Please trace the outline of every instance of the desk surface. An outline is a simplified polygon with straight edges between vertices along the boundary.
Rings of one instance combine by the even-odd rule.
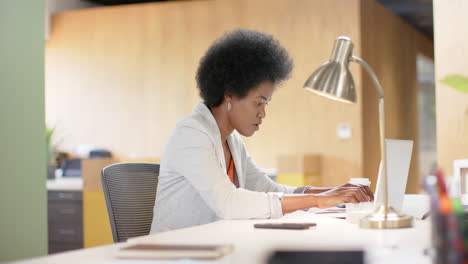
[[[71,178],[60,178],[49,180],[47,180],[47,190],[60,191],[82,191],[83,187],[83,181],[82,177],[78,177],[74,178],[70,177]]]
[[[265,260],[274,249],[306,249],[310,250],[319,249],[332,250],[363,249],[366,254],[366,263],[431,263],[430,258],[423,255],[424,249],[428,248],[430,241],[430,221],[415,220],[414,228],[393,230],[377,230],[361,229],[356,225],[350,224],[345,220],[321,217],[316,217],[312,214],[303,213],[293,217],[288,217],[289,222],[316,222],[317,226],[307,230],[279,230],[257,229],[253,228],[253,223],[274,222],[282,221],[281,219],[271,220],[224,220],[205,225],[145,236],[133,239],[129,242],[173,243],[178,244],[188,243],[201,244],[228,243],[233,244],[235,248],[233,253],[217,261],[198,261],[193,263],[265,263]],[[149,263],[150,261],[122,260],[114,258],[115,253],[123,243],[89,249],[81,250],[18,262],[24,264],[41,264],[64,263],[68,264],[79,263]],[[151,261],[153,263],[174,263],[177,261]]]

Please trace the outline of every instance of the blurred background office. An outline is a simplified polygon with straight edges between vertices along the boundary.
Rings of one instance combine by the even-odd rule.
[[[189,113],[199,99],[195,85],[195,71],[200,58],[211,43],[226,31],[238,28],[254,29],[274,35],[289,51],[295,62],[292,78],[278,89],[267,109],[267,116],[258,135],[245,139],[249,152],[263,168],[280,182],[295,185],[310,184],[320,186],[338,185],[353,177],[368,177],[375,188],[379,159],[377,93],[369,76],[362,67],[352,66],[358,93],[357,105],[340,104],[306,93],[302,87],[309,74],[328,58],[331,45],[338,36],[348,36],[355,42],[354,54],[364,59],[373,67],[385,90],[387,138],[410,139],[415,142],[406,193],[420,193],[420,178],[437,165],[451,175],[453,159],[468,158],[468,95],[439,81],[452,74],[468,76],[468,55],[464,44],[468,39],[468,23],[462,19],[468,11],[468,4],[462,0],[215,0],[167,1],[79,0],[20,0],[0,2],[0,110],[1,121],[0,212],[0,261],[43,255],[64,250],[112,243],[99,174],[101,167],[120,161],[143,161],[158,162],[169,136],[177,121]]]

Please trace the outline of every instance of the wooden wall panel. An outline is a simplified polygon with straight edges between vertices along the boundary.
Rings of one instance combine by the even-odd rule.
[[[253,137],[246,140],[251,154],[262,166],[276,166],[275,161],[279,155],[316,152],[324,156],[322,169],[324,186],[341,184],[352,176],[362,175],[361,160],[361,138],[356,136],[349,140],[341,140],[336,137],[336,128],[339,122],[350,122],[354,135],[360,135],[360,105],[344,105],[318,97],[305,91],[302,87],[306,79],[319,65],[328,60],[334,40],[337,36],[347,35],[353,38],[359,38],[358,17],[358,1],[295,1],[293,5],[288,1],[276,1],[275,5],[268,5],[273,1],[249,1],[245,7],[241,26],[261,30],[277,36],[294,58],[295,64],[292,78],[279,88],[268,108],[267,116],[261,130]],[[355,79],[359,86],[360,78],[359,74]],[[358,47],[355,52],[360,52]]]
[[[352,65],[352,70],[358,91],[359,103],[355,105],[340,104],[305,92],[301,87],[311,72],[328,59],[334,40],[341,35],[350,36],[355,42],[354,54],[366,58],[374,66],[385,87],[397,87],[387,94],[387,100],[390,135],[406,138],[413,137],[416,125],[413,106],[414,92],[411,98],[402,95],[409,89],[414,89],[416,65],[410,59],[416,51],[414,42],[418,35],[396,17],[389,14],[371,0],[236,0],[166,2],[99,8],[61,13],[54,16],[51,36],[46,45],[46,116],[49,124],[57,124],[58,135],[63,138],[62,148],[70,150],[78,144],[95,144],[109,148],[123,156],[146,157],[160,157],[170,134],[178,120],[189,113],[199,99],[194,76],[200,58],[211,43],[226,31],[241,27],[258,30],[272,34],[288,49],[295,62],[292,78],[280,86],[267,109],[267,116],[259,132],[246,140],[249,152],[261,167],[276,167],[278,155],[317,153],[322,155],[323,186],[341,184],[350,177],[370,176],[378,162],[378,148],[374,147],[376,129],[370,121],[377,108],[373,106],[373,86],[366,85],[369,92],[361,94],[361,74],[366,75],[358,65]],[[336,131],[338,123],[350,123],[353,137],[347,140],[337,139]],[[382,55],[372,46],[383,41],[386,45]],[[392,102],[404,103],[402,107],[391,107]],[[376,23],[374,27],[363,27],[366,22]],[[391,29],[379,32],[380,24]],[[394,37],[401,32],[405,32],[401,40]],[[405,113],[410,113],[410,119],[404,119]],[[367,30],[364,37],[360,30]],[[366,48],[364,55],[361,46]],[[361,19],[365,15],[370,18]]]
[[[418,92],[416,60],[418,53],[433,58],[433,50],[431,41],[404,22],[395,15],[373,0],[363,0],[361,12],[362,30],[361,38],[363,59],[371,65],[376,73],[384,89],[385,103],[386,138],[399,139],[409,139],[414,140],[413,151],[406,193],[418,193],[420,189],[419,170],[419,146],[418,123]],[[367,73],[363,69],[363,90],[362,99],[364,103],[362,111],[364,155],[364,176],[370,178],[375,187],[377,177],[380,155],[378,117],[378,94],[374,84]]]
[[[261,130],[253,137],[246,140],[250,152],[261,167],[276,167],[277,155],[295,153],[321,153],[324,157],[324,185],[333,185],[342,183],[350,177],[360,177],[362,173],[361,163],[362,151],[360,113],[360,104],[352,106],[329,101],[307,93],[302,89],[302,85],[312,71],[328,59],[334,39],[340,35],[346,35],[359,40],[359,0],[295,0],[293,4],[286,0],[231,1],[219,0],[215,1],[182,1],[99,8],[62,13],[54,16],[52,33],[46,48],[47,68],[46,80],[47,92],[47,117],[49,124],[56,124],[63,139],[62,147],[71,150],[75,145],[89,143],[107,147],[123,155],[159,157],[177,120],[188,114],[199,99],[194,78],[199,59],[211,43],[225,31],[241,27],[273,33],[290,52],[296,62],[292,79],[284,83],[275,94]],[[354,137],[345,141],[336,138],[336,127],[339,122],[351,123]],[[355,79],[359,88],[361,79],[358,73]]]
[[[457,74],[468,77],[468,49],[467,45],[468,37],[468,21],[466,17],[468,13],[468,2],[463,0],[454,0],[450,1],[434,0],[434,19],[435,67],[436,71],[437,137],[438,165],[449,175],[453,175],[453,160],[458,159],[468,159],[468,95],[455,90],[439,81],[443,79],[448,75]]]
[[[212,39],[198,38],[199,32],[209,28],[209,23],[203,23],[210,14],[198,6],[208,4],[204,2],[191,3],[194,10],[191,20],[187,21],[186,8],[180,8],[184,3],[177,2],[159,5],[139,5],[120,7],[101,8],[72,12],[56,15],[53,19],[53,30],[51,39],[47,43],[47,74],[46,78],[47,94],[47,116],[49,122],[57,124],[59,133],[63,134],[65,148],[69,149],[78,144],[89,143],[102,145],[126,156],[154,156],[158,157],[176,121],[190,112],[197,99],[193,74],[201,49],[194,48],[208,45]],[[193,48],[186,47],[193,44]]]

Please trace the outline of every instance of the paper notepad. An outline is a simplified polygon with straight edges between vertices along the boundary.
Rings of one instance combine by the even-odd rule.
[[[139,243],[123,246],[117,253],[117,257],[129,259],[216,259],[231,253],[233,249],[233,245],[177,245],[159,244]]]

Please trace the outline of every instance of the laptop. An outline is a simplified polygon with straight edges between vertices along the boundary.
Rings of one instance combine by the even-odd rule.
[[[403,207],[403,203],[407,182],[413,146],[413,140],[403,140],[387,139],[385,140],[387,156],[387,168],[388,176],[387,174],[388,192],[388,204],[397,210],[401,211]],[[381,176],[382,174],[382,164],[380,164],[376,188],[374,205],[378,206],[383,204],[383,181]]]

